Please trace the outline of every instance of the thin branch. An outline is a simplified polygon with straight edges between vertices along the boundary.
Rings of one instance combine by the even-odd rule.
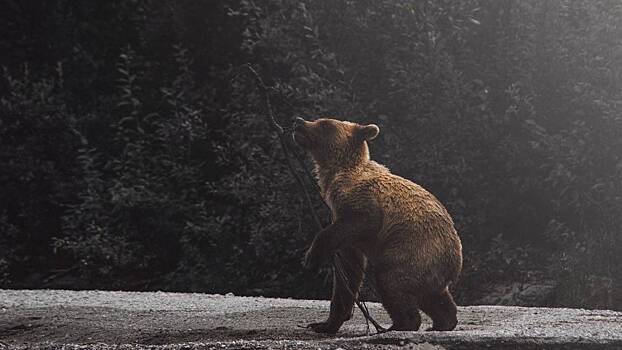
[[[314,188],[319,195],[320,198],[325,207],[330,210],[330,209],[324,200],[321,195],[319,186],[318,186],[314,176],[312,174],[305,165],[304,159],[302,157],[298,152],[294,151],[292,151],[298,163],[303,170],[307,178]]]
[[[289,170],[302,190],[304,194],[307,205],[311,212],[313,218],[319,230],[323,229],[320,219],[312,203],[310,195],[303,181],[299,175],[295,170],[292,163],[286,139],[285,138],[284,128],[279,124],[275,117],[269,95],[268,88],[258,73],[250,64],[246,64],[246,66],[250,72],[254,75],[263,94],[268,114],[269,121],[271,126],[276,133],[286,158],[286,163]]]
[[[246,68],[254,75],[263,94],[267,110],[270,125],[277,135],[282,149],[284,153],[288,169],[302,190],[304,194],[307,206],[310,210],[319,230],[323,230],[323,226],[312,203],[310,195],[305,185],[305,183],[295,169],[291,160],[291,154],[293,154],[299,165],[303,170],[306,175],[307,179],[314,187],[324,205],[328,208],[322,197],[318,187],[300,155],[294,149],[290,149],[290,144],[285,134],[285,130],[278,122],[274,115],[269,93],[269,88],[255,69],[249,64],[245,64]],[[368,332],[370,321],[374,326],[379,334],[388,331],[378,323],[370,314],[365,302],[359,300],[356,293],[349,288],[348,279],[344,271],[339,253],[335,253],[333,263],[333,271],[345,286],[364,316],[366,321]]]

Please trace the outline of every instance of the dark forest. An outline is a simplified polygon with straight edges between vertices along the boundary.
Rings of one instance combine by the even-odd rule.
[[[428,189],[449,209],[463,243],[464,268],[454,295],[459,304],[488,303],[622,309],[622,4],[618,1],[559,0],[363,1],[337,0],[297,1],[268,0],[180,1],[141,0],[79,1],[6,1],[0,1],[0,67],[0,287],[190,291],[304,298],[327,298],[330,292],[330,267],[317,272],[305,270],[300,263],[317,230],[298,185],[288,171],[285,156],[268,121],[263,92],[246,65],[252,66],[266,83],[276,119],[288,128],[297,116],[312,119],[324,116],[380,126],[380,136],[370,144],[371,158]],[[331,218],[318,196],[312,192],[315,208],[325,222]],[[364,299],[374,299],[373,290],[366,290]]]

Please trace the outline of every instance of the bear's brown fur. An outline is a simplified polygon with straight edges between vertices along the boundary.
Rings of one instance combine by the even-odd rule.
[[[339,252],[350,285],[346,286],[342,280],[334,277],[330,314],[327,321],[309,325],[317,332],[335,333],[345,321],[351,318],[355,298],[361,285],[368,261],[375,273],[376,285],[383,305],[393,321],[392,330],[418,330],[421,324],[420,309],[433,319],[433,330],[453,330],[457,323],[457,308],[447,286],[457,279],[462,267],[461,243],[448,212],[434,196],[415,183],[390,173],[388,169],[370,159],[367,141],[376,137],[379,131],[376,125],[365,125],[325,118],[310,122],[298,118],[293,136],[296,142],[310,152],[316,164],[318,180],[322,195],[332,212],[332,223],[317,235],[305,257],[305,265],[312,267],[331,257],[335,252]]]

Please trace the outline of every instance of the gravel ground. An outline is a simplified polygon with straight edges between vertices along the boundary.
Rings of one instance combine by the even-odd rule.
[[[318,335],[300,326],[323,319],[328,315],[329,301],[297,300],[180,293],[41,290],[0,290],[0,348],[77,349],[193,349],[346,349],[357,348],[380,349],[386,348],[433,349],[622,349],[622,313],[602,310],[492,306],[472,306],[459,308],[459,326],[453,332],[393,332],[377,335],[367,335],[364,320],[358,311],[336,336]],[[368,303],[372,315],[384,325],[389,326],[390,320],[379,304]],[[430,321],[424,317],[423,330],[430,325]]]

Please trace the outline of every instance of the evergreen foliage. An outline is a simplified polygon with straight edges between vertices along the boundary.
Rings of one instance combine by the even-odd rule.
[[[275,112],[285,126],[295,117],[327,115],[358,122],[374,122],[380,126],[381,136],[371,145],[372,157],[396,173],[423,185],[445,203],[455,220],[464,245],[465,269],[457,293],[462,304],[479,300],[491,282],[551,280],[558,286],[551,304],[622,309],[622,217],[622,25],[622,5],[615,1],[523,0],[262,1],[239,0],[207,1],[112,0],[108,1],[7,1],[0,17],[1,28],[0,143],[0,287],[49,287],[195,291],[304,297],[327,296],[327,270],[317,276],[303,270],[299,261],[315,232],[312,218],[305,212],[302,195],[284,165],[282,153],[266,121],[262,93],[242,65],[252,63],[269,85]]]

